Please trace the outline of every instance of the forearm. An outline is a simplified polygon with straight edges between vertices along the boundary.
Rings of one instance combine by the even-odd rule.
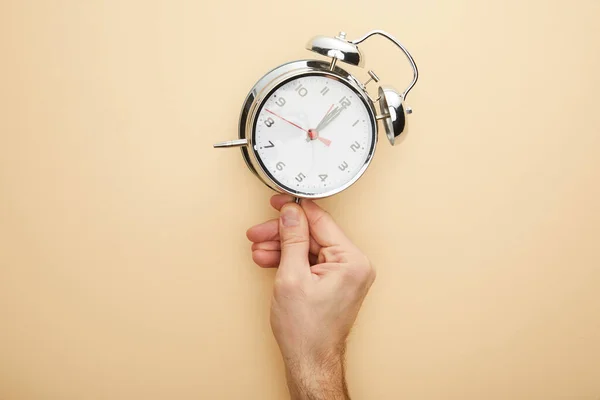
[[[329,358],[326,361],[314,363],[299,363],[288,360],[286,362],[286,374],[291,400],[350,400],[345,379],[344,355],[342,353]]]

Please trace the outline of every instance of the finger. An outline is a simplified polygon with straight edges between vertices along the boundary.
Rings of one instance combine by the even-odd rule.
[[[346,268],[343,264],[337,263],[327,263],[321,262],[311,267],[311,271],[312,273],[320,276],[333,272],[337,272]]]
[[[281,209],[279,224],[279,230],[281,246],[281,259],[279,267],[279,274],[292,278],[306,277],[310,275],[308,256],[310,244],[308,222],[305,214],[301,207],[294,203],[285,204]]]
[[[328,213],[311,200],[303,199],[301,205],[306,215],[310,229],[311,235],[320,246],[329,247],[328,246],[350,244],[350,242],[342,230]]]
[[[263,268],[275,268],[279,266],[281,253],[278,251],[256,250],[252,252],[252,258],[255,263],[259,266]]]
[[[260,242],[254,242],[251,247],[252,250],[259,250],[259,249],[272,251],[273,250],[280,250],[280,246],[279,235],[274,239],[276,240],[271,240]],[[309,253],[316,256],[320,253],[321,247],[311,235],[310,240]]]
[[[322,247],[313,237],[311,233],[310,238],[309,251],[311,255],[318,255]]]
[[[280,249],[280,241],[278,240],[273,240],[275,241],[270,241],[254,243],[252,245],[252,251],[258,250],[275,251],[279,251]]]
[[[273,208],[274,208],[278,211],[280,211],[284,204],[290,203],[294,202],[294,197],[293,197],[289,195],[278,194],[271,197],[270,202]]]
[[[268,221],[261,224],[256,225],[252,227],[247,230],[246,235],[249,240],[253,242],[263,242],[277,240],[279,239],[279,219],[274,219]]]

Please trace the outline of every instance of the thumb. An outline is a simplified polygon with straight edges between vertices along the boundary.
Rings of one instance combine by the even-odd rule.
[[[294,203],[288,203],[281,208],[279,223],[279,231],[281,246],[281,259],[279,267],[279,273],[285,275],[302,275],[310,272],[310,265],[308,260],[309,244],[309,231],[307,218],[302,208]]]

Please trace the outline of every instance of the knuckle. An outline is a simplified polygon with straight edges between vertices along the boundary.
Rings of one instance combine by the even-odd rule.
[[[360,284],[365,280],[366,276],[365,272],[363,271],[359,268],[349,268],[344,275],[346,281],[353,284]]]
[[[367,280],[371,283],[375,280],[376,276],[376,271],[374,267],[368,258],[364,254],[363,257],[363,267],[362,267],[365,271],[366,276],[367,274]]]
[[[371,265],[370,264],[371,275],[370,273],[371,283],[374,282],[377,276],[377,272],[375,268]]]
[[[357,269],[357,275],[359,279],[360,282],[365,282],[370,280],[372,272],[371,268],[368,266],[361,266],[361,267]]]
[[[370,264],[369,266],[369,270],[368,279],[369,285],[372,284],[375,280],[377,276],[377,272],[375,268]]]
[[[361,285],[364,284],[370,285],[374,280],[376,276],[376,273],[369,260],[363,255],[359,261],[355,264],[353,268],[349,269],[347,275],[346,273],[346,278],[353,283]]]
[[[328,247],[321,248],[321,252],[326,260],[332,262],[340,262],[344,263],[348,262],[350,258],[348,253],[345,249],[340,246],[332,246]]]

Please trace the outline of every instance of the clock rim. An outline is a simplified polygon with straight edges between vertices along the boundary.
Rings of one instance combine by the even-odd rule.
[[[341,68],[337,67],[330,71],[330,63],[317,60],[299,60],[282,65],[270,71],[257,82],[248,95],[240,116],[239,137],[248,141],[248,146],[242,147],[242,155],[249,169],[269,187],[278,192],[288,194],[298,198],[317,199],[333,196],[348,188],[358,181],[365,173],[373,158],[377,146],[378,136],[378,127],[375,108],[367,93],[353,76]],[[304,76],[316,76],[327,76],[337,80],[344,84],[356,93],[366,107],[371,123],[373,139],[365,162],[351,180],[340,186],[328,191],[320,193],[308,193],[290,188],[280,183],[264,166],[254,147],[255,128],[258,116],[265,102],[273,92],[286,83]]]

